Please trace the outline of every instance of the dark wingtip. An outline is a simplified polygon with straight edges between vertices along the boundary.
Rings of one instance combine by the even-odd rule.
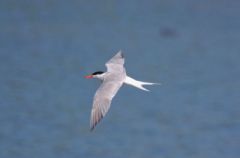
[[[93,131],[95,127],[91,127],[90,130],[90,132],[94,132]]]
[[[92,132],[95,128],[97,123],[95,123],[91,125],[90,128],[90,132]]]
[[[100,121],[103,119],[103,116],[101,112],[100,116],[97,121],[92,124],[91,124],[90,128],[90,132],[92,132]]]
[[[97,124],[96,122],[95,124],[91,125],[90,128],[90,132],[94,132],[93,131],[95,128]]]
[[[121,49],[120,51],[119,49],[119,53],[122,59],[123,57],[124,59],[124,56]]]

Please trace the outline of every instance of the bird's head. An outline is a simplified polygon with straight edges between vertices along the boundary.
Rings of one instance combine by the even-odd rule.
[[[102,71],[97,71],[89,75],[88,75],[84,77],[88,79],[93,78],[97,78],[102,80],[103,78],[104,72]]]

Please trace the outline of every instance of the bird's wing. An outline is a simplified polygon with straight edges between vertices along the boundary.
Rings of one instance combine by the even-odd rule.
[[[91,112],[90,127],[92,131],[95,127],[106,114],[108,111],[110,107],[112,99],[116,94],[123,83],[123,80],[112,80],[111,75],[103,81],[102,84],[96,92],[94,97],[92,110]]]
[[[124,68],[123,66],[124,64],[124,57],[122,52],[120,50],[116,55],[109,60],[105,65],[106,65],[108,73],[109,72],[117,72],[115,71],[119,72],[122,72]]]

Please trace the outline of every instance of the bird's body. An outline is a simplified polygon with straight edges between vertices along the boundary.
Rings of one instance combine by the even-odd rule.
[[[133,86],[142,90],[148,91],[150,91],[143,87],[143,85],[152,85],[157,83],[154,83],[138,81],[128,76],[127,77],[126,71],[124,67],[124,59],[123,55],[121,51],[118,52],[118,53],[105,64],[107,68],[107,72],[98,71],[92,74],[93,75],[86,76],[86,78],[97,78],[103,81],[101,85],[96,92],[93,101],[93,105],[91,113],[90,123],[90,127],[92,131],[93,130],[100,120],[105,116],[109,109],[113,98],[124,83]]]

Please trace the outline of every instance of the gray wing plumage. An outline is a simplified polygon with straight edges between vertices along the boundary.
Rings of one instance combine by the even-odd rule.
[[[105,65],[106,65],[108,73],[109,72],[117,72],[121,71],[120,72],[124,69],[123,64],[124,66],[124,57],[122,52],[120,50],[116,55],[109,60]]]
[[[91,112],[90,127],[92,131],[95,127],[106,114],[108,111],[110,107],[112,99],[115,96],[119,89],[122,85],[126,76],[126,74],[125,69],[123,65],[124,63],[124,59],[123,55],[121,51],[120,51],[106,63],[107,71],[105,78],[98,90],[96,92],[94,97],[92,110]]]
[[[113,81],[104,81],[97,91],[94,97],[93,105],[91,113],[90,126],[90,127],[92,131],[95,127],[106,114],[108,111],[110,107],[112,99],[116,94],[119,89],[122,85],[122,82],[119,82],[117,83]]]

